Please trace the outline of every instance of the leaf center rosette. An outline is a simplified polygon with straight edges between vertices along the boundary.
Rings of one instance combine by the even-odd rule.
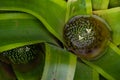
[[[101,18],[95,15],[79,15],[77,16],[76,16],[72,18],[65,24],[63,32],[63,37],[65,44],[65,45],[67,49],[68,50],[72,52],[78,56],[79,57],[84,58],[88,60],[90,60],[95,59],[103,54],[103,52],[107,46],[108,41],[111,39],[110,34],[110,30],[108,24]]]

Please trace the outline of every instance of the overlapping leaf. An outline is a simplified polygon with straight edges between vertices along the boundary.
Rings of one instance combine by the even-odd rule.
[[[111,29],[112,34],[111,32],[112,36],[112,39],[115,44],[118,45],[120,44],[120,38],[119,40],[120,34],[120,30],[119,32],[120,25],[120,21],[119,23],[120,19],[119,16],[120,18],[120,7],[115,7],[117,8],[107,9],[109,10],[104,10],[94,11],[94,15],[95,14],[101,17],[105,20],[106,20],[106,21],[109,25]]]
[[[64,1],[60,0],[55,1],[53,0],[28,0],[30,1],[26,0],[4,0],[6,1],[1,1],[0,10],[7,11],[20,11],[25,12],[31,14],[36,17],[44,24],[47,29],[59,39],[62,41],[62,29],[64,25],[66,12],[66,3]]]
[[[32,44],[38,42],[53,42],[54,44],[54,40],[51,35],[45,28],[41,22],[40,22],[34,17],[30,15],[23,13],[1,13],[0,16],[0,42],[1,43],[0,46],[0,52],[1,52],[8,49],[13,48],[24,45],[29,44],[27,43]]]
[[[99,73],[97,72],[95,72],[97,71],[92,68],[86,65],[80,61],[78,61],[76,66],[76,70],[75,75],[73,80],[99,80]]]
[[[95,10],[99,10],[108,9],[109,1],[110,0],[91,0],[92,2],[92,9]]]
[[[109,4],[109,8],[118,7],[120,7],[120,0],[110,0]]]
[[[92,14],[92,5],[91,7],[92,3],[91,5],[91,0],[68,0],[67,5],[67,10],[66,14],[67,12],[66,17],[66,23],[67,21],[68,20],[72,17],[78,15],[83,15]]]
[[[22,13],[17,14],[15,13],[9,14],[11,13],[5,14],[0,14],[0,30],[2,34],[0,36],[0,52],[23,45],[28,44],[40,42],[50,42],[54,43],[53,39],[49,33],[50,32],[62,42],[63,42],[62,37],[62,32],[65,22],[75,15],[92,15],[92,8],[93,10],[97,10],[99,11],[93,11],[94,14],[99,16],[106,20],[106,21],[110,26],[111,27],[113,43],[111,41],[103,56],[97,60],[93,61],[89,61],[83,60],[83,62],[79,61],[76,66],[76,63],[76,57],[68,52],[57,47],[47,44],[45,44],[46,48],[45,63],[45,65],[43,73],[42,80],[56,79],[65,80],[73,80],[73,78],[76,80],[99,80],[99,73],[107,79],[112,80],[119,80],[120,72],[120,67],[119,63],[120,59],[120,51],[116,46],[120,44],[119,34],[119,30],[120,22],[119,24],[120,18],[120,9],[119,7],[111,9],[105,10],[99,10],[101,9],[107,9],[108,7],[108,2],[109,4],[109,8],[117,6],[119,6],[119,0],[118,1],[116,0],[117,4],[115,3],[111,3],[115,0],[105,0],[107,1],[101,0],[70,0],[66,3],[62,0],[28,0],[30,1],[24,0],[2,0],[0,4],[0,10],[5,11],[18,11],[28,13],[32,15],[30,15]],[[39,72],[40,68],[34,69],[34,71],[32,72],[25,73],[25,75],[18,71],[13,67],[16,75],[19,80],[32,79],[38,79],[38,77],[31,78],[31,75],[35,72],[37,75],[37,69]],[[44,25],[44,26],[40,23],[41,21]],[[19,44],[13,44],[14,43],[21,43]],[[46,26],[47,30],[44,28]],[[75,72],[75,67],[76,67],[76,71]],[[3,73],[1,72],[0,72],[1,75]],[[48,30],[49,32],[46,31]],[[2,45],[7,45],[5,46]]]
[[[76,55],[75,57],[72,53],[71,55],[70,52],[68,52],[57,47],[47,44],[46,45],[46,54],[45,65],[43,75],[41,80],[73,80],[74,76],[74,74],[76,66]]]

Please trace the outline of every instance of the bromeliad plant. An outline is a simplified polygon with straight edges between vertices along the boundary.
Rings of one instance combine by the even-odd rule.
[[[0,80],[58,80],[119,80],[120,72],[120,48],[119,50],[120,42],[120,33],[119,29],[120,25],[119,21],[120,21],[120,0],[70,0],[66,1],[60,0],[5,0],[0,2]]]

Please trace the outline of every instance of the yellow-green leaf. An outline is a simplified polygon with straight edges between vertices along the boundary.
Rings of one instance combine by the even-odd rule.
[[[92,2],[92,6],[93,10],[99,10],[108,9],[109,1],[110,0],[91,0]]]

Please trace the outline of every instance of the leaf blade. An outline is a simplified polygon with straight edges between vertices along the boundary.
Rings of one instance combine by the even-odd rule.
[[[80,61],[77,61],[76,69],[75,73],[74,80],[99,80],[99,73],[97,72],[92,68],[86,65]]]
[[[120,7],[120,0],[110,0],[109,4],[109,8],[118,7]]]
[[[0,37],[0,52],[4,50],[5,48],[7,49],[6,45],[8,45],[10,47],[9,45],[13,44],[18,45],[16,44],[20,45],[23,45],[26,41],[27,45],[28,43],[45,42],[53,42],[54,44],[54,40],[53,38],[50,34],[44,27],[41,23],[37,23],[39,22],[32,16],[24,13],[5,13],[0,14],[1,19],[0,17],[0,34],[1,32]],[[3,17],[1,17],[1,16],[5,16]]]
[[[105,51],[105,55],[103,55],[100,59],[92,61],[91,62],[83,60],[84,62],[93,68],[97,70],[97,72],[98,72],[107,79],[110,80],[118,80],[120,75],[119,72],[120,74],[120,67],[119,63],[120,59],[120,51],[114,44],[110,42],[110,43],[107,50]]]
[[[95,14],[101,17],[106,20],[106,21],[109,25],[112,31],[112,39],[115,44],[118,45],[120,44],[120,38],[119,40],[120,34],[119,27],[120,29],[119,25],[120,26],[119,20],[120,22],[120,17],[119,19],[120,15],[120,7],[115,7],[117,8],[107,9],[109,10],[104,10],[94,11],[94,15]]]
[[[76,57],[73,55],[69,53],[64,50],[61,50],[61,49],[54,46],[53,46],[46,44],[46,50],[47,48],[46,54],[46,58],[45,62],[46,61],[44,70],[42,78],[42,80],[48,80],[52,79],[55,80],[53,79],[60,80],[73,80],[75,68],[76,66]],[[57,50],[57,54],[56,52]]]
[[[66,19],[66,23],[71,17],[78,15],[85,15],[89,14],[90,16],[92,13],[92,7],[91,0],[68,0],[67,5]]]
[[[93,10],[99,10],[108,9],[109,1],[110,0],[91,0],[92,2],[92,6]]]
[[[64,20],[65,16],[66,4],[64,1],[60,0],[58,1],[60,2],[49,0],[39,0],[41,1],[37,0],[38,1],[33,0],[29,0],[29,2],[25,0],[20,0],[14,1],[16,0],[10,1],[12,0],[8,0],[4,1],[0,1],[2,2],[0,3],[5,5],[0,5],[0,10],[7,11],[20,11],[25,12],[31,14],[40,20],[51,33],[60,40],[62,41],[62,33],[61,33],[64,26],[65,18]],[[49,8],[47,7],[50,6]],[[62,2],[62,6],[61,4]],[[48,13],[49,11],[49,15]]]

